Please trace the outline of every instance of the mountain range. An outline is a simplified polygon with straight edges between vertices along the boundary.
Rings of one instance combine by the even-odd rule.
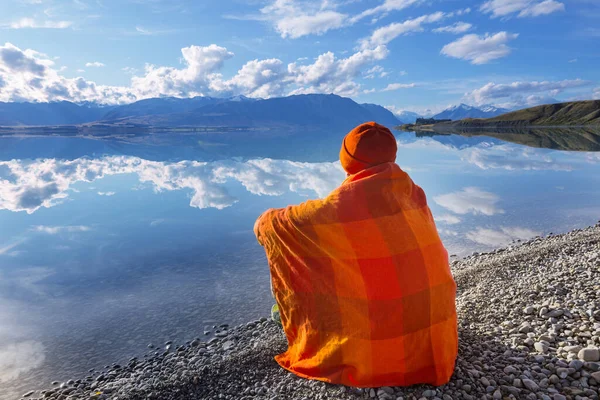
[[[491,105],[486,105],[478,107],[471,106],[461,103],[461,104],[453,106],[433,116],[434,119],[449,119],[454,121],[469,118],[491,118],[508,112],[511,110],[496,107]]]
[[[104,106],[93,104],[77,104],[65,101],[48,103],[0,103],[0,126],[35,126],[62,125],[111,126],[201,127],[283,128],[287,127],[304,128],[316,127],[321,128],[350,129],[361,123],[374,120],[391,128],[402,123],[392,112],[376,104],[359,104],[350,99],[331,94],[308,94],[268,99],[252,99],[241,96],[230,98],[197,97],[193,98],[156,98],[141,100],[131,104],[116,106]]]
[[[395,113],[396,117],[398,118],[405,123],[415,123],[417,118],[421,118],[424,116],[417,113],[409,111],[403,111]]]
[[[484,105],[479,107],[471,106],[461,103],[461,104],[452,106],[439,113],[432,115],[427,114],[422,115],[411,111],[400,111],[395,114],[399,119],[405,123],[410,124],[415,123],[417,118],[426,118],[443,119],[458,120],[468,118],[490,118],[509,112],[510,110],[489,105]]]
[[[460,134],[469,131],[474,132],[478,131],[485,132],[493,129],[504,132],[511,129],[528,127],[535,128],[590,127],[596,129],[600,127],[600,100],[586,100],[542,105],[514,111],[490,118],[468,118],[457,121],[448,121],[423,124],[404,124],[401,129],[407,131],[415,131],[423,133]]]
[[[85,123],[100,119],[114,107],[103,107],[93,103],[77,104],[66,101],[59,102],[39,103],[0,102],[0,126],[29,126],[52,125],[73,125]]]
[[[507,113],[492,118],[480,119],[466,119],[449,123],[448,126],[475,128],[484,127],[539,126],[575,126],[600,125],[600,100],[589,100],[541,105]]]

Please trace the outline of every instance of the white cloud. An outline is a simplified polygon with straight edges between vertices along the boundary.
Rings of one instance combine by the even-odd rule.
[[[91,230],[91,227],[81,225],[77,226],[50,226],[38,225],[33,228],[34,231],[53,235],[63,232],[73,233],[76,232],[86,232]]]
[[[378,65],[377,65],[365,71],[363,78],[368,79],[373,79],[377,77],[382,78],[388,75],[388,74],[382,66]]]
[[[225,78],[220,72],[227,60],[234,55],[225,48],[214,44],[207,46],[190,46],[182,49],[182,68],[146,65],[143,73],[132,75],[130,86],[104,86],[83,78],[65,78],[54,66],[54,62],[50,57],[32,50],[23,50],[9,43],[0,47],[0,101],[36,101],[41,102],[66,100],[75,102],[92,101],[108,104],[120,104],[153,97],[169,96],[178,97],[243,95],[264,98],[302,93],[333,93],[350,97],[361,92],[361,85],[354,80],[373,64],[386,58],[389,52],[385,46],[363,49],[345,58],[338,58],[331,52],[320,54],[312,64],[298,61],[287,64],[276,58],[249,61],[230,78]],[[102,64],[88,63],[90,67]],[[130,69],[125,72],[136,73]]]
[[[593,91],[592,98],[595,99],[599,99],[600,101],[600,87],[593,89]]]
[[[175,33],[179,31],[180,30],[174,29],[150,29],[140,26],[136,26],[134,32],[130,32],[133,34],[148,36],[153,36],[169,34]]]
[[[442,27],[434,29],[433,32],[440,33],[448,33],[457,34],[464,33],[470,30],[473,26],[472,24],[464,22],[457,22],[452,25]]]
[[[120,69],[127,74],[134,75],[138,72],[138,69],[137,69],[133,67],[124,67]],[[84,70],[82,70],[80,71],[84,72]]]
[[[366,17],[372,16],[378,14],[386,13],[394,11],[399,11],[404,9],[412,5],[419,4],[422,0],[385,0],[382,4],[373,8],[368,9],[355,16],[351,20],[352,22],[356,22]]]
[[[22,51],[9,43],[4,46],[0,47],[0,70],[16,74],[21,73],[30,74],[30,76],[39,77],[45,75],[48,68],[54,64],[53,60],[49,60],[44,54],[30,50]]]
[[[320,35],[332,29],[336,29],[342,27],[346,22],[348,15],[338,12],[333,9],[330,1],[324,0],[319,3],[312,1],[276,0],[273,3],[261,9],[265,18],[272,22],[277,32],[284,38],[289,37],[293,39],[312,34]]]
[[[0,46],[0,79],[3,83],[3,87],[0,93],[0,101],[35,101],[42,102],[63,100],[78,101],[97,101],[107,103],[122,103],[135,101],[136,97],[131,90],[121,87],[97,85],[93,82],[78,78],[69,79],[61,75],[54,67],[54,61],[46,55],[29,49],[23,50],[7,42],[4,46]]]
[[[5,26],[14,29],[65,29],[70,27],[74,24],[69,21],[37,21],[32,18],[22,18]]]
[[[579,79],[574,80],[550,81],[533,81],[529,82],[523,81],[518,81],[506,84],[498,84],[491,82],[466,94],[464,99],[479,105],[497,101],[501,99],[509,99],[516,104],[529,106],[539,104],[548,100],[566,90],[576,88],[588,86],[592,83]],[[528,97],[525,95],[535,94],[544,93],[543,97]]]
[[[99,62],[95,61],[97,62],[89,62],[84,65],[87,67],[103,67],[106,65],[103,63]]]
[[[363,49],[387,44],[399,36],[415,32],[421,32],[424,30],[423,25],[425,24],[437,22],[445,18],[447,15],[442,12],[437,12],[432,14],[424,15],[420,17],[406,20],[402,22],[396,22],[379,28],[374,31],[369,38],[362,39],[360,42]]]
[[[288,191],[304,194],[316,194],[319,198],[326,195],[343,181],[345,175],[339,163],[320,163],[316,164],[267,159],[251,160],[245,162],[231,161],[206,162],[186,161],[172,163],[149,161],[134,157],[116,156],[97,159],[58,160],[54,159],[27,161],[12,160],[0,162],[0,166],[6,167],[12,179],[2,181],[0,188],[0,209],[32,213],[39,209],[52,207],[67,197],[71,186],[77,182],[91,182],[106,176],[120,174],[137,174],[141,183],[150,183],[156,192],[187,189],[192,191],[190,206],[200,208],[214,208],[221,209],[236,203],[237,199],[230,195],[225,186],[228,180],[238,181],[250,192],[257,195],[280,195]],[[36,231],[51,234],[57,234],[63,232],[81,232],[91,229],[84,226],[39,226],[32,228]]]
[[[265,60],[252,60],[245,64],[237,73],[234,77],[226,81],[214,81],[211,85],[211,89],[219,92],[242,93],[250,97],[254,97],[263,98],[283,95],[287,86],[291,83],[283,62],[278,59],[267,59]]]
[[[98,192],[98,195],[103,196],[113,196],[117,193],[113,192],[109,191],[110,192]]]
[[[454,215],[448,214],[442,214],[444,215],[435,216],[435,220],[439,222],[442,222],[451,225],[457,224],[461,222],[460,218]]]
[[[527,228],[517,227],[501,227],[500,230],[495,230],[480,227],[473,231],[467,232],[466,237],[470,240],[480,244],[496,247],[505,246],[516,240],[527,240],[541,235],[541,233]]]
[[[455,213],[461,215],[471,213],[476,215],[480,214],[489,216],[505,212],[496,206],[500,198],[492,193],[484,191],[476,187],[468,187],[460,191],[446,194],[434,197],[434,201],[439,205]]]
[[[360,76],[362,69],[374,62],[381,60],[388,56],[388,49],[384,46],[377,46],[376,48],[362,50],[344,59],[338,59],[330,52],[320,55],[313,64],[307,65],[299,65],[296,63],[289,64],[287,69],[291,79],[299,88],[291,92],[291,94],[310,93],[335,93],[348,96],[354,95],[359,91],[360,85],[356,83],[353,79]]]
[[[238,16],[226,15],[225,18],[244,20],[248,19],[270,22],[281,37],[294,39],[310,35],[321,35],[329,31],[353,25],[365,18],[372,17],[372,22],[376,22],[378,18],[390,12],[402,10],[412,5],[420,3],[424,0],[385,0],[380,5],[365,10],[353,16],[337,10],[345,3],[338,4],[336,0],[322,0],[318,1],[304,0],[273,0],[270,4],[262,8],[260,15]],[[460,10],[459,15],[470,11],[470,9]]]
[[[489,0],[482,5],[480,9],[482,12],[492,14],[492,17],[506,17],[516,13],[518,13],[517,17],[533,17],[550,14],[559,11],[564,11],[565,7],[563,3],[553,0],[545,0],[541,1],[529,0]]]
[[[161,218],[162,219],[156,219],[151,221],[149,225],[153,227],[156,226],[163,224],[166,220]]]
[[[143,28],[139,26],[136,26],[136,32],[143,35],[152,35],[153,33],[149,30]]]
[[[335,1],[329,0],[314,1],[306,0],[274,0],[272,3],[262,8],[260,16],[241,17],[227,16],[236,19],[252,19],[269,21],[283,38],[290,38],[294,39],[310,35],[321,35],[331,30],[353,25],[366,17],[372,17],[375,22],[378,15],[384,15],[389,12],[401,10],[419,2],[423,0],[386,0],[381,4],[353,16],[338,11],[339,6]]]
[[[406,84],[398,83],[390,83],[392,84],[388,84],[382,91],[393,91],[406,88],[413,88],[417,86],[415,83]]]
[[[225,61],[234,55],[225,48],[213,44],[205,47],[195,46],[186,47],[181,50],[185,67],[181,69],[170,67],[157,67],[153,65],[145,65],[145,76],[133,76],[132,81],[132,89],[142,97],[157,97],[162,95],[182,97],[198,96],[210,91],[211,81],[218,80],[222,77],[217,73],[223,66]]]
[[[511,52],[511,48],[506,45],[509,41],[517,38],[519,34],[513,34],[502,31],[492,35],[486,34],[482,36],[474,34],[469,34],[464,36],[457,40],[446,45],[442,48],[441,53],[450,57],[467,60],[476,65],[489,63],[490,61],[507,56]]]
[[[574,59],[572,59],[567,62],[571,63],[575,63],[579,60],[576,58]]]

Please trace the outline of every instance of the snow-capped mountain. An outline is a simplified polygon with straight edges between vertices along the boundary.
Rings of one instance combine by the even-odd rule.
[[[461,104],[453,106],[433,116],[436,119],[445,119],[458,120],[466,118],[491,118],[508,112],[511,110],[496,107],[492,105],[485,105],[478,107],[471,106],[461,103]]]
[[[234,96],[227,99],[229,101],[234,101],[238,102],[245,101],[255,101],[259,99],[254,98],[250,98],[243,95],[236,95],[238,96]]]
[[[395,113],[396,117],[401,121],[404,123],[410,124],[415,123],[417,118],[421,118],[423,116],[414,112],[408,111],[400,111],[402,112]]]

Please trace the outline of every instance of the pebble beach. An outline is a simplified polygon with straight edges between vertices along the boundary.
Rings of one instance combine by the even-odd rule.
[[[272,358],[286,348],[286,341],[280,327],[266,318],[235,327],[220,326],[218,334],[207,341],[199,337],[186,343],[149,344],[148,353],[123,365],[114,364],[64,382],[56,382],[47,390],[24,393],[22,398],[67,400],[84,399],[280,399],[373,399],[386,400],[423,399],[536,399],[551,400],[600,398],[600,225],[563,234],[537,238],[488,253],[477,254],[452,262],[452,269],[458,286],[457,305],[459,324],[459,353],[454,374],[450,382],[440,388],[424,385],[402,388],[352,388],[301,379],[280,368]]]

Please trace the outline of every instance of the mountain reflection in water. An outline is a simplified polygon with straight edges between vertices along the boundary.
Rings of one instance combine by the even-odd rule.
[[[534,127],[524,128],[520,127],[492,130],[484,128],[473,128],[453,127],[450,129],[440,129],[439,131],[427,132],[418,132],[416,137],[430,137],[438,135],[459,135],[465,137],[485,137],[496,138],[508,142],[532,147],[568,151],[584,151],[593,152],[600,151],[600,126],[587,126],[585,127],[552,127],[544,128]]]
[[[251,229],[257,216],[267,208],[284,206],[325,195],[345,179],[337,158],[343,132],[307,132],[297,136],[283,135],[168,134],[103,138],[6,136],[0,139],[0,398],[13,398],[33,388],[47,387],[51,381],[85,376],[87,370],[144,353],[148,343],[160,344],[166,340],[186,341],[202,334],[205,325],[236,324],[267,314],[271,303],[267,267],[263,250],[256,242]],[[451,254],[463,255],[490,249],[551,232],[562,232],[596,223],[600,215],[600,153],[582,150],[597,150],[597,131],[582,130],[577,133],[535,132],[496,132],[432,135],[397,133],[398,162],[425,191],[442,239]]]

